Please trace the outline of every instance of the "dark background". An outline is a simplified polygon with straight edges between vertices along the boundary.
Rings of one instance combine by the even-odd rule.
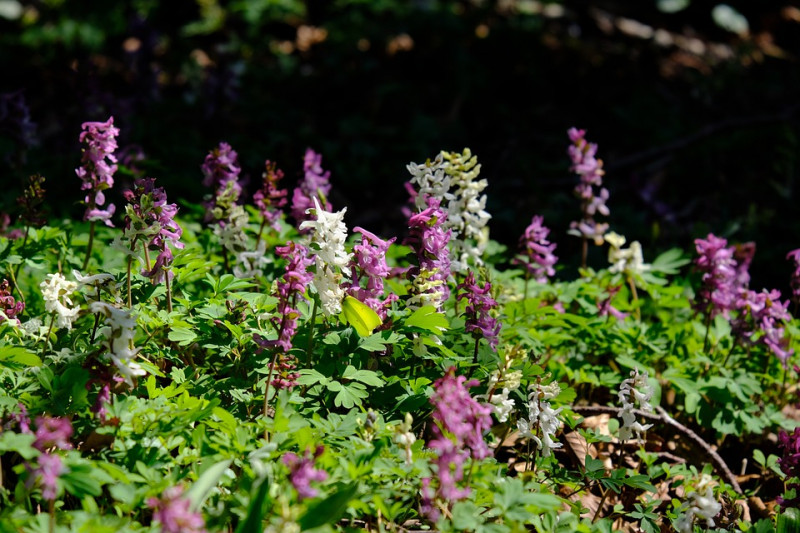
[[[306,146],[323,154],[323,167],[332,171],[334,208],[348,206],[347,226],[361,225],[385,236],[404,235],[405,164],[469,146],[478,155],[487,179],[492,237],[513,247],[533,214],[543,214],[570,277],[579,255],[579,239],[565,235],[570,222],[580,215],[572,191],[576,179],[568,170],[566,129],[573,126],[585,128],[605,163],[611,228],[644,245],[646,261],[670,246],[692,247],[692,239],[712,231],[734,242],[757,241],[753,287],[779,287],[786,295],[790,266],[784,254],[800,245],[798,174],[800,9],[791,2],[728,1],[748,23],[747,30],[712,15],[718,2],[684,1],[684,9],[669,13],[669,0],[605,1],[307,0],[142,0],[125,2],[0,0],[0,179],[4,188],[0,209],[12,213],[23,177],[42,172],[56,216],[81,216],[79,182],[73,171],[80,163],[80,123],[114,117],[123,154],[142,150],[146,158],[136,165],[167,189],[169,200],[199,202],[204,194],[200,166],[207,152],[223,139],[234,146],[254,192],[267,158],[286,171],[285,187],[295,186]],[[109,199],[122,209],[121,191],[131,183],[131,174],[119,173]],[[602,251],[593,249],[590,264],[606,266]]]

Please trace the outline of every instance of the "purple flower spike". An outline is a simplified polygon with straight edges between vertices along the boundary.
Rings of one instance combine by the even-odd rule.
[[[6,318],[18,322],[17,315],[22,312],[25,306],[23,302],[19,301],[16,301],[12,293],[8,280],[4,279],[0,283],[0,311],[6,316],[0,315],[0,322],[3,322]]]
[[[440,281],[433,289],[437,294],[438,303],[437,307],[441,308],[445,301],[449,298],[450,292],[447,282],[451,272],[451,267],[448,244],[452,234],[452,230],[443,231],[443,225],[447,216],[447,212],[440,208],[440,200],[430,195],[426,200],[428,208],[411,216],[408,222],[409,228],[409,235],[404,243],[414,248],[419,261],[419,267],[415,274],[418,276],[424,273],[433,273],[428,277],[432,281]]]
[[[54,501],[57,496],[57,482],[58,478],[65,470],[61,457],[55,454],[47,453],[42,453],[38,459],[38,468],[34,469],[31,475],[33,479],[38,479],[42,490],[42,497],[47,500]]]
[[[354,246],[354,266],[358,268],[353,268],[354,280],[349,290],[351,295],[367,305],[379,315],[382,320],[386,319],[388,306],[397,299],[397,295],[391,294],[383,301],[379,300],[384,294],[384,280],[390,276],[391,271],[386,262],[386,253],[389,247],[396,239],[383,240],[363,228],[355,227],[354,231],[362,234],[361,243]],[[361,287],[358,276],[359,272],[367,280],[366,287]]]
[[[180,485],[165,489],[160,498],[149,498],[146,505],[154,510],[153,520],[161,524],[161,533],[205,533],[205,523],[201,514],[190,510],[191,502],[188,498],[182,497],[183,489]]]
[[[292,484],[297,491],[299,500],[316,497],[319,491],[309,485],[312,481],[321,482],[327,479],[328,475],[324,470],[314,468],[315,459],[321,455],[324,450],[324,446],[318,446],[312,455],[311,451],[307,449],[302,458],[291,452],[287,452],[282,458],[282,461],[290,470],[289,478]]]
[[[734,308],[737,292],[737,264],[733,257],[734,253],[733,247],[728,247],[725,239],[709,234],[706,239],[696,239],[695,243],[698,256],[695,260],[695,266],[702,274],[702,285],[695,299],[695,309],[701,312],[708,312],[712,318],[719,314],[727,317],[730,310]]]
[[[456,484],[463,480],[463,468],[467,459],[480,460],[490,456],[491,452],[484,440],[483,436],[491,427],[491,407],[481,404],[469,395],[469,388],[478,385],[478,381],[455,375],[455,368],[451,367],[444,376],[434,383],[434,393],[430,400],[434,408],[432,417],[435,422],[431,430],[435,437],[428,443],[429,447],[437,451],[436,457],[438,484],[436,496],[449,503],[466,497],[469,493],[469,487],[459,488]],[[423,482],[423,511],[430,519],[435,520],[438,514],[433,503],[429,479]]]
[[[41,451],[45,451],[53,447],[64,450],[73,448],[68,439],[72,436],[73,430],[70,420],[63,418],[54,418],[47,416],[36,418],[36,424],[35,439],[33,446]]]
[[[482,288],[478,287],[473,272],[469,271],[464,282],[458,285],[457,290],[465,292],[458,293],[457,300],[466,298],[468,303],[465,310],[466,320],[465,329],[477,337],[481,336],[487,340],[492,349],[496,349],[499,339],[500,323],[490,315],[490,311],[497,308],[497,302],[490,296],[491,284],[487,281]]]
[[[84,145],[82,160],[82,166],[76,169],[76,174],[83,182],[81,189],[87,191],[84,202],[87,208],[83,220],[102,220],[107,226],[114,227],[110,220],[116,208],[112,203],[106,208],[102,208],[105,198],[103,191],[112,187],[114,183],[113,176],[117,169],[117,160],[113,152],[118,148],[116,138],[120,131],[113,126],[113,116],[105,122],[87,122],[82,125],[82,132],[79,139]]]
[[[551,243],[547,240],[550,230],[543,225],[543,216],[534,216],[530,224],[526,229],[524,235],[519,239],[523,257],[513,259],[512,263],[524,266],[530,278],[539,283],[547,282],[548,277],[552,277],[555,273],[553,266],[557,263],[558,259],[553,253],[557,245]]]
[[[298,226],[306,220],[314,220],[314,216],[308,215],[307,210],[315,208],[313,200],[315,197],[324,211],[332,212],[332,206],[328,199],[331,187],[329,180],[331,171],[323,171],[321,164],[322,156],[308,147],[304,157],[304,177],[293,191],[291,213]],[[301,233],[306,233],[310,230],[301,230]]]
[[[228,143],[220,142],[218,146],[208,153],[201,168],[204,177],[203,186],[212,187],[213,195],[202,203],[206,207],[205,222],[214,221],[221,222],[225,217],[220,218],[220,206],[225,211],[238,201],[242,190],[238,180],[241,170],[237,154]]]
[[[277,231],[279,227],[277,223],[281,210],[287,203],[287,189],[278,189],[278,184],[284,176],[283,172],[277,168],[275,163],[268,160],[264,163],[266,168],[263,177],[263,181],[262,188],[255,193],[253,198],[255,204],[258,208],[265,222]]]
[[[795,305],[800,305],[800,248],[787,253],[787,259],[791,259],[794,264],[794,271],[791,278],[790,284],[792,292],[792,296],[791,298]]]
[[[608,189],[602,188],[602,178],[604,174],[602,160],[596,158],[597,145],[585,141],[585,130],[570,128],[567,134],[572,143],[568,148],[568,154],[572,163],[570,170],[578,175],[580,180],[575,189],[575,195],[581,200],[582,220],[570,223],[570,234],[581,236],[584,239],[593,240],[597,245],[602,244],[604,235],[608,228],[608,224],[596,222],[594,218],[597,214],[608,216],[610,212],[606,204],[609,197]],[[595,188],[600,189],[596,195]]]

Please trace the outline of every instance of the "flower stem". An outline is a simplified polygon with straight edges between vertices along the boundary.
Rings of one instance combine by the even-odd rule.
[[[23,305],[25,304],[24,296],[17,283],[14,268],[9,268],[9,272],[11,279],[11,281],[14,287],[19,295],[19,298]]]
[[[54,313],[51,317],[50,324],[46,335],[43,344],[42,353],[42,357],[45,355],[47,346],[49,342],[49,338],[53,328],[55,320],[55,315]]]
[[[317,300],[315,297],[313,302],[312,312],[309,335],[307,351],[306,355],[307,357],[307,363],[311,364],[312,357],[312,353],[314,341],[314,336],[315,324],[317,312]]]
[[[172,301],[171,288],[169,272],[168,269],[165,273],[165,282],[167,302],[167,309],[170,314],[173,310]]]
[[[86,254],[83,264],[82,269],[85,271],[88,265],[90,259],[93,246],[94,237],[95,233],[95,222],[93,219],[90,223],[89,237]]]

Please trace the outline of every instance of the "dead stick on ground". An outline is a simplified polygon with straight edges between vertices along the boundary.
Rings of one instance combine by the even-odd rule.
[[[738,494],[744,494],[737,480],[725,462],[714,449],[692,430],[688,428],[671,417],[667,413],[662,407],[656,406],[657,414],[652,413],[639,410],[633,410],[634,414],[653,421],[659,421],[673,427],[686,436],[705,451],[710,457],[716,466],[724,475],[727,481]],[[574,412],[581,414],[613,414],[618,415],[622,410],[621,408],[609,406],[575,406],[571,408]]]

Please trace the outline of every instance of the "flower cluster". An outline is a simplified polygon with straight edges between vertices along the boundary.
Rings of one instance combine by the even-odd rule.
[[[406,167],[412,177],[406,187],[409,192],[418,211],[424,210],[429,206],[428,197],[437,198],[440,204],[454,199],[453,194],[449,192],[451,184],[451,177],[447,174],[443,153],[439,153],[433,161],[429,160],[422,164],[410,163]]]
[[[641,245],[638,241],[632,242],[628,248],[622,248],[626,241],[625,237],[614,232],[610,232],[605,235],[605,241],[609,243],[608,261],[612,264],[609,268],[609,273],[622,273],[628,276],[633,276],[640,275],[649,269],[649,265],[644,263]]]
[[[84,216],[84,220],[99,220],[112,227],[110,219],[115,211],[115,206],[110,203],[106,209],[102,207],[105,203],[104,191],[112,187],[114,183],[113,176],[117,169],[117,160],[113,152],[118,148],[116,138],[120,131],[113,126],[113,116],[105,122],[87,122],[82,124],[82,132],[79,139],[84,145],[82,160],[82,166],[75,170],[77,175],[83,182],[81,189],[87,192],[84,202],[87,207]]]
[[[352,254],[347,252],[344,245],[347,237],[347,229],[343,220],[347,208],[334,213],[323,210],[320,206],[318,198],[314,197],[313,201],[315,208],[308,210],[314,212],[316,220],[306,220],[300,226],[300,230],[309,229],[313,230],[312,242],[318,246],[315,256],[316,270],[313,283],[321,301],[323,311],[326,316],[334,315],[341,312],[341,303],[345,296],[344,290],[341,283],[342,275],[349,276]]]
[[[413,432],[412,429],[413,418],[410,412],[406,412],[404,421],[395,426],[393,440],[397,445],[402,447],[405,459],[405,463],[408,465],[412,464],[413,456],[411,448],[416,441],[416,437]]]
[[[463,283],[457,285],[457,291],[465,291],[458,293],[457,300],[468,299],[465,311],[466,318],[465,329],[468,333],[472,333],[476,338],[484,337],[492,348],[496,349],[499,339],[500,324],[498,320],[491,316],[490,312],[498,307],[498,303],[490,296],[491,286],[490,282],[485,282],[483,288],[479,288],[472,271],[469,271]]]
[[[578,175],[580,180],[575,189],[575,194],[581,201],[582,217],[580,221],[571,222],[570,234],[579,236],[587,240],[592,240],[598,245],[602,244],[604,235],[608,229],[608,224],[595,222],[594,217],[599,214],[607,217],[610,213],[606,203],[609,197],[608,190],[602,187],[602,178],[604,174],[602,160],[596,159],[597,145],[585,141],[585,130],[570,128],[567,133],[572,143],[568,148],[568,154],[572,163],[570,170]],[[600,189],[598,193],[594,193],[596,188]]]
[[[20,301],[16,301],[12,293],[8,280],[4,279],[0,283],[0,323],[7,319],[19,323],[19,319],[15,317],[22,312],[25,306],[24,302]]]
[[[648,375],[646,371],[640,374],[637,367],[630,374],[630,378],[623,380],[618,395],[619,400],[622,405],[622,410],[620,414],[622,422],[619,428],[619,439],[624,442],[631,439],[635,432],[637,439],[640,439],[643,433],[652,427],[652,424],[641,424],[636,419],[635,409],[637,403],[640,410],[652,413],[653,409],[649,402],[654,392],[648,381]]]
[[[56,454],[56,450],[70,450],[72,446],[69,440],[73,433],[72,425],[68,419],[43,416],[36,419],[35,439],[32,445],[41,452],[37,460],[38,466],[30,471],[29,486],[36,482],[41,486],[43,498],[51,501],[56,499],[58,490],[57,481],[60,475],[67,471],[60,456]],[[24,409],[18,419],[23,433],[29,433],[30,422]]]
[[[450,276],[450,260],[448,246],[453,230],[445,230],[443,226],[446,220],[447,214],[440,206],[440,200],[430,195],[427,199],[427,208],[420,212],[412,215],[409,220],[409,235],[404,243],[413,248],[419,261],[419,267],[416,272],[417,276],[423,276],[429,282],[435,283],[432,287],[433,300],[439,309],[449,297],[450,293],[447,281]]]
[[[524,266],[528,277],[539,283],[545,283],[548,277],[552,277],[555,273],[554,265],[559,260],[553,253],[557,245],[547,240],[550,230],[543,225],[543,216],[533,216],[531,223],[520,238],[519,245],[522,251],[522,255],[513,259],[512,264]]]
[[[79,314],[80,308],[74,305],[71,299],[71,295],[78,287],[78,283],[72,281],[68,281],[61,273],[47,274],[46,280],[41,282],[40,286],[45,304],[45,308],[48,313],[55,313],[55,325],[58,329],[64,327],[71,330],[73,323]]]
[[[782,453],[781,457],[778,460],[778,464],[781,470],[790,481],[787,483],[786,488],[795,491],[795,497],[790,499],[779,497],[778,502],[783,508],[792,507],[797,507],[800,503],[800,428],[795,428],[791,434],[781,430],[778,436],[778,443]]]
[[[138,364],[134,360],[139,350],[133,345],[137,319],[130,312],[117,308],[105,302],[96,301],[89,304],[89,311],[102,314],[106,317],[106,327],[100,330],[107,340],[108,356],[116,367],[125,383],[133,387],[132,377],[145,375],[145,370]]]
[[[561,448],[564,444],[554,441],[554,437],[562,424],[558,417],[563,408],[553,409],[549,401],[560,394],[560,386],[555,381],[547,385],[536,384],[531,386],[531,392],[528,398],[528,405],[529,415],[527,419],[521,417],[516,424],[522,438],[529,438],[533,440],[544,457],[550,457],[552,449]]]
[[[759,344],[766,346],[782,363],[786,368],[788,359],[793,354],[793,350],[789,347],[789,339],[784,330],[784,323],[791,321],[791,316],[788,310],[789,301],[780,302],[781,293],[777,290],[758,292],[746,289],[739,289],[734,307],[740,312],[738,318],[732,322],[732,327],[737,336],[752,346]]]
[[[191,501],[183,495],[183,486],[178,485],[165,489],[160,498],[151,497],[147,501],[147,506],[153,510],[153,520],[161,525],[161,533],[205,533],[205,523],[201,514],[191,510]]]
[[[481,194],[488,184],[486,179],[476,179],[480,173],[481,165],[477,163],[477,157],[473,156],[469,148],[465,148],[461,154],[454,152],[443,152],[445,173],[450,177],[450,188],[454,190],[446,208],[448,214],[445,228],[454,231],[450,251],[453,271],[465,272],[470,264],[481,265],[483,252],[488,242],[488,229],[487,224],[491,217],[485,210],[487,196]]]
[[[297,456],[294,452],[288,452],[282,456],[282,462],[290,469],[289,479],[298,494],[299,500],[316,497],[319,492],[310,486],[311,481],[321,482],[327,479],[328,475],[324,470],[314,468],[315,459],[321,455],[324,450],[324,446],[318,446],[313,453],[307,449],[302,457]]]
[[[232,183],[232,186],[236,193],[237,199],[241,192],[241,187],[238,182],[238,178],[241,170],[238,160],[238,155],[228,143],[220,142],[218,146],[209,152],[201,166],[201,170],[204,177],[203,184],[206,187],[212,187],[217,193],[226,188],[227,183]],[[213,201],[210,205],[214,205]]]
[[[302,231],[302,223],[310,219],[308,215],[309,209],[315,208],[319,210],[321,205],[325,211],[332,211],[332,207],[328,199],[331,187],[329,180],[331,171],[323,171],[321,164],[322,155],[308,148],[304,157],[304,177],[293,191],[292,199],[291,214]]]
[[[734,251],[732,247],[728,247],[725,239],[709,234],[706,239],[696,239],[695,243],[698,256],[694,262],[696,268],[702,275],[702,286],[695,299],[695,309],[701,312],[708,312],[711,319],[720,313],[727,317],[729,312],[735,305],[737,289],[736,282],[737,277],[736,262],[733,257]]]
[[[169,245],[180,250],[185,246],[179,240],[183,231],[174,219],[178,210],[176,204],[168,204],[165,191],[162,187],[155,188],[155,178],[143,178],[135,180],[134,189],[125,191],[124,196],[128,202],[124,224],[124,236],[132,243],[139,239],[146,241],[144,245],[147,259],[147,266],[149,270],[143,270],[141,275],[151,278],[154,284],[164,280],[166,274],[170,279],[174,276],[168,269],[172,262],[173,256]],[[156,260],[151,269],[149,261],[149,251],[157,252]]]
[[[395,239],[383,240],[372,233],[360,227],[355,227],[354,232],[362,233],[361,243],[354,245],[353,281],[349,290],[349,294],[367,305],[379,315],[382,321],[386,319],[388,306],[397,299],[397,295],[391,294],[383,301],[379,300],[384,294],[384,280],[390,276],[391,272],[386,262],[386,253]],[[361,277],[366,278],[366,286],[362,287],[360,283]]]
[[[279,227],[277,223],[282,208],[286,205],[288,191],[285,189],[278,189],[278,183],[284,178],[284,173],[272,162],[268,160],[265,163],[265,171],[263,175],[262,187],[254,194],[253,199],[255,204],[258,208],[265,224],[269,225],[277,231]]]
[[[790,284],[792,291],[792,296],[791,298],[795,305],[800,305],[800,248],[787,253],[787,259],[791,259],[793,262],[794,271],[791,277]]]
[[[722,509],[722,505],[714,498],[712,487],[713,483],[712,477],[707,474],[702,474],[694,485],[694,489],[688,492],[687,497],[690,501],[685,504],[685,512],[678,517],[674,523],[675,529],[680,533],[691,533],[694,529],[694,524],[695,518],[705,519],[705,524],[707,528],[712,528],[716,525],[713,519]]]
[[[213,187],[213,195],[207,198],[204,204],[207,210],[205,217],[205,222],[214,222],[213,230],[223,248],[235,253],[246,246],[246,238],[244,234],[244,229],[250,219],[242,206],[237,204],[242,191],[238,178],[241,171],[237,153],[225,141],[221,143],[207,155],[201,168],[204,177],[203,185]]]
[[[480,460],[490,456],[491,452],[483,438],[484,433],[491,428],[491,408],[481,404],[469,395],[468,388],[478,385],[478,381],[455,375],[455,368],[451,367],[444,376],[434,383],[434,392],[430,400],[434,408],[432,416],[435,423],[432,427],[433,439],[428,443],[429,447],[437,451],[437,466],[438,488],[436,495],[443,500],[451,502],[464,498],[469,494],[469,488],[458,488],[457,483],[463,480],[463,468],[467,459]],[[433,505],[429,479],[423,481],[423,512],[432,520],[436,520],[439,512]]]

